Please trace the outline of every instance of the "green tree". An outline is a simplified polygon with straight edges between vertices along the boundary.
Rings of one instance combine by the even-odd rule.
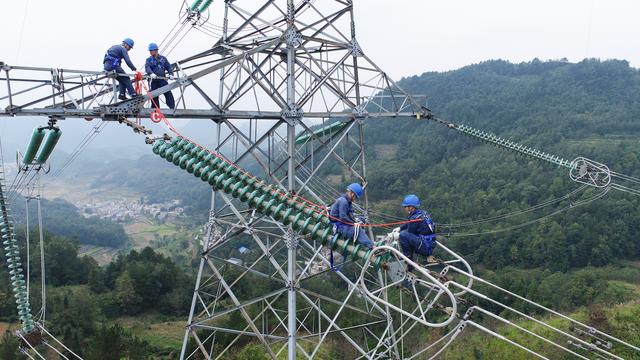
[[[116,324],[112,326],[104,326],[98,329],[96,336],[92,339],[87,356],[87,360],[117,360],[126,359],[130,360],[147,359],[149,355],[150,348],[146,342],[125,331],[120,325]]]
[[[17,337],[12,334],[9,330],[6,330],[0,339],[0,359],[7,360],[20,360],[27,359],[27,357],[21,354],[18,350],[19,345],[19,341]]]
[[[137,293],[128,271],[125,271],[120,275],[116,281],[116,285],[115,292],[121,308],[124,313],[130,315],[136,315],[142,308],[143,299]]]

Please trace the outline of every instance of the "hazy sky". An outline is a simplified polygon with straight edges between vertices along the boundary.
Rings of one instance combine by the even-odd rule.
[[[573,62],[589,57],[627,59],[635,67],[640,66],[640,54],[638,47],[640,28],[637,18],[640,13],[640,2],[628,0],[539,0],[535,1],[499,0],[472,1],[468,0],[431,1],[417,0],[355,0],[358,40],[366,53],[394,78],[430,71],[449,70],[488,59],[501,58],[516,62],[528,61],[536,57],[543,59],[567,58]],[[137,45],[130,54],[137,65],[141,67],[147,54],[146,45],[151,41],[160,41],[176,22],[182,0],[139,0],[79,1],[21,0],[4,2],[0,16],[0,32],[4,34],[0,51],[0,60],[13,64],[90,69],[101,69],[102,55],[108,46],[118,43],[126,36],[133,37]],[[213,39],[194,33],[188,37],[189,42],[174,54],[174,59],[208,47],[213,43]],[[220,13],[221,0],[215,0],[211,14]]]

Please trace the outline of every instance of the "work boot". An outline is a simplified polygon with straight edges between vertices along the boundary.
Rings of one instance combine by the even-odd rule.
[[[121,101],[127,100],[127,98],[125,94],[120,94],[118,97],[118,99],[123,100]]]

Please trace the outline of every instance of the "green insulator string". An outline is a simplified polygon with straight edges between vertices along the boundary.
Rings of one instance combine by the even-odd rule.
[[[200,7],[198,11],[201,13],[203,12],[212,4],[213,0],[205,0],[201,7]]]
[[[194,2],[190,8],[192,11],[196,11],[199,5],[201,4],[203,0],[198,0],[194,1]]]
[[[480,140],[526,156],[567,168],[571,169],[573,165],[571,161],[562,158],[527,146],[516,143],[510,140],[501,138],[493,134],[489,133],[464,125],[458,125],[454,128],[466,135],[476,138]]]
[[[11,281],[12,288],[20,321],[21,321],[23,332],[28,333],[35,329],[35,325],[31,311],[25,278],[20,257],[20,253],[9,211],[7,202],[4,191],[4,179],[2,173],[0,173],[0,233]]]
[[[272,217],[286,225],[290,226],[302,236],[307,235],[325,246],[329,246],[354,260],[364,260],[370,256],[371,250],[362,247],[351,239],[342,239],[333,236],[333,225],[326,214],[297,202],[276,188],[253,176],[244,170],[224,160],[207,150],[179,136],[169,142],[162,140],[156,141],[153,147],[153,152],[168,161],[206,182],[217,190],[224,192],[246,204],[261,213]],[[379,268],[386,256],[378,256],[373,263],[375,269]]]

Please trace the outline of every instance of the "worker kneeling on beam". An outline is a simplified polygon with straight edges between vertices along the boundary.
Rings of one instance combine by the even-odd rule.
[[[128,52],[134,47],[134,41],[129,38],[125,38],[121,45],[115,45],[109,48],[106,52],[103,61],[104,71],[115,71],[119,74],[125,74],[125,71],[121,68],[121,63],[123,59],[129,68],[133,71],[137,71],[136,67],[134,66],[129,57]],[[119,76],[115,79],[119,82],[119,100],[126,100],[125,89],[132,98],[138,96],[129,77],[125,75],[126,76]]]
[[[167,79],[173,79],[173,72],[172,67],[167,58],[158,53],[158,45],[154,43],[150,43],[148,49],[150,53],[150,57],[146,59],[145,70],[148,75],[150,75],[151,79],[150,87],[152,91],[161,87],[168,85]],[[175,109],[175,102],[171,90],[164,93],[166,105],[171,109]],[[152,108],[159,107],[159,97],[154,97],[151,106]]]
[[[399,233],[398,237],[401,249],[404,255],[413,260],[416,253],[427,257],[427,262],[434,262],[435,258],[432,256],[433,250],[437,245],[436,241],[435,226],[430,214],[426,211],[420,209],[421,204],[419,199],[415,194],[410,194],[405,197],[402,203],[404,210],[409,214],[407,223],[398,228],[394,229],[394,232]],[[412,272],[413,268],[409,265],[407,270]]]
[[[346,239],[353,239],[366,248],[372,249],[374,244],[368,237],[365,230],[359,225],[364,223],[363,219],[359,218],[354,218],[352,208],[352,202],[356,199],[361,197],[363,193],[363,189],[361,185],[357,183],[352,183],[347,188],[347,192],[336,199],[332,205],[329,213],[331,222],[334,224],[334,232],[340,235]]]

